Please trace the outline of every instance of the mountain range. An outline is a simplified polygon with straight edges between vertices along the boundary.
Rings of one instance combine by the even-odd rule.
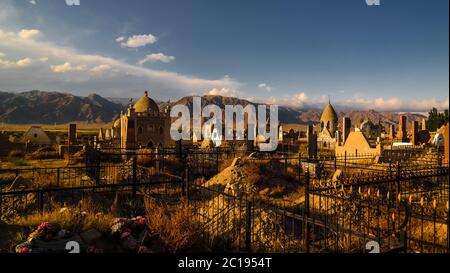
[[[17,93],[7,92],[0,92],[0,122],[19,124],[61,124],[78,121],[92,123],[109,122],[118,117],[121,111],[125,109],[129,103],[129,99],[117,98],[105,98],[96,94],[92,94],[86,97],[76,96],[69,93],[37,91],[38,90]],[[314,124],[320,121],[321,109],[298,109],[294,107],[279,106],[279,119],[280,123],[299,124]],[[367,119],[375,123],[380,122],[385,125],[394,124],[398,124],[399,117],[399,113],[391,112],[378,112],[374,110],[364,111],[356,111],[342,111],[338,112],[339,119],[345,116],[351,118],[353,123],[357,125]],[[245,106],[249,104],[257,104],[247,100],[229,97],[217,96],[202,96],[202,104],[215,104],[222,108],[226,105],[235,105],[239,104]],[[192,108],[192,96],[188,96],[174,102],[157,102],[161,109],[169,105],[171,106],[181,104]],[[421,121],[425,116],[421,114],[413,113],[404,113],[408,118],[409,122],[417,120]]]

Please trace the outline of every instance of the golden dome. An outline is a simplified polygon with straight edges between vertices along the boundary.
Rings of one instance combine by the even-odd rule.
[[[330,134],[333,135],[336,130],[338,130],[338,118],[336,113],[333,107],[330,102],[329,102],[324,109],[322,113],[320,121],[321,125],[321,129],[323,132],[326,128]]]
[[[118,119],[114,122],[113,127],[114,128],[118,129],[121,128],[121,119]]]
[[[329,102],[326,107],[324,109],[321,117],[321,121],[325,122],[325,124],[327,120],[328,121],[337,122],[338,120],[337,115],[333,107]]]
[[[150,98],[149,99],[148,93],[149,92],[145,91],[145,95],[137,101],[134,105],[135,112],[140,113],[145,113],[150,112],[159,113],[159,108],[155,101]]]

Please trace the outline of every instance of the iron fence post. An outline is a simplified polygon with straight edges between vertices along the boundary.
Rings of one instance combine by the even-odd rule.
[[[42,215],[44,208],[44,199],[43,194],[44,194],[43,190],[39,190],[38,195],[39,211]]]
[[[406,253],[408,252],[408,248],[407,233],[406,231],[401,231],[400,234],[400,239],[402,243],[402,247],[405,254]]]
[[[345,151],[344,156],[344,167],[346,171],[347,163],[347,151]]]
[[[298,172],[298,178],[300,184],[301,178],[302,168],[301,157],[301,153],[299,153],[299,156],[298,169],[299,167]]]
[[[133,162],[132,179],[132,193],[133,199],[135,199],[137,195],[136,182],[137,184],[137,161],[136,154],[133,158]]]
[[[397,175],[396,179],[397,187],[396,192],[397,190],[397,197],[400,193],[401,194],[400,176],[400,163],[398,160],[397,165],[397,173],[396,177]]]
[[[251,241],[252,219],[252,202],[247,200],[246,205],[246,235],[245,240],[246,250],[247,252],[251,252],[252,248],[251,247],[252,242]]]
[[[183,182],[183,188],[182,190],[187,202],[189,203],[189,198],[190,198],[189,194],[190,188],[189,190],[190,185],[189,180],[189,169],[190,168],[186,167],[185,172],[185,178]]]
[[[336,173],[337,169],[337,159],[335,155],[334,157],[334,170]]]
[[[57,181],[57,186],[61,185],[60,184],[60,168],[57,168],[57,179],[56,183]]]
[[[288,169],[287,155],[285,155],[284,166],[285,172],[287,175]]]
[[[96,162],[96,171],[95,169],[96,175],[96,185],[100,185],[100,170],[101,158],[100,151],[95,151],[97,152],[96,159],[97,159]]]
[[[310,174],[308,169],[305,175],[305,199],[304,220],[304,239],[306,246],[306,253],[310,253],[310,244],[309,246],[310,238],[310,233],[308,221],[310,213],[310,205],[309,201],[310,197]]]
[[[216,156],[216,173],[219,173],[219,157],[220,147],[217,147]]]

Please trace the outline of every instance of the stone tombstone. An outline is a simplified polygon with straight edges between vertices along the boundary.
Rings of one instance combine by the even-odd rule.
[[[399,119],[399,128],[397,138],[402,142],[407,142],[408,140],[406,128],[407,117],[405,115],[401,115]]]
[[[343,120],[343,143],[344,145],[350,133],[351,127],[351,119],[348,117],[344,117]]]
[[[412,124],[411,142],[414,145],[419,145],[418,135],[419,129],[419,125],[418,121],[413,121]]]
[[[396,135],[395,132],[395,125],[391,124],[393,125],[390,125],[390,134],[389,136],[391,140],[395,140]]]
[[[428,130],[427,127],[427,121],[424,117],[422,120],[421,126],[421,130],[423,131]]]
[[[309,158],[313,158],[317,157],[317,134],[315,133],[312,125],[309,125],[307,129],[307,138],[308,152],[308,156]]]
[[[77,140],[77,125],[75,124],[69,124],[68,140],[68,144],[75,144]]]
[[[341,135],[339,131],[336,131],[335,134],[336,143],[339,145],[341,144]]]
[[[444,163],[447,164],[449,163],[449,124],[448,122],[445,126],[444,131]]]

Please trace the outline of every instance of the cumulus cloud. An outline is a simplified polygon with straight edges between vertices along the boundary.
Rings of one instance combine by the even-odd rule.
[[[207,95],[217,96],[232,97],[239,97],[239,92],[238,92],[235,90],[228,88],[213,88],[207,92]]]
[[[307,96],[305,92],[300,92],[302,93],[297,93],[289,95],[274,97],[275,96],[270,97],[267,101],[269,104],[275,104],[284,106],[295,107],[301,108],[306,106],[310,101],[309,97]]]
[[[35,29],[22,29],[18,34],[19,37],[23,39],[34,39],[38,38],[41,34],[41,32],[39,30]]]
[[[173,56],[169,56],[162,53],[154,53],[148,55],[137,63],[138,65],[142,65],[146,63],[147,62],[160,62],[167,63],[171,62],[175,60],[175,57]]]
[[[25,59],[18,60],[16,63],[17,66],[20,67],[27,67],[31,65],[33,61],[29,58],[23,58]]]
[[[261,89],[266,90],[264,91],[270,92],[272,91],[272,87],[269,85],[265,83],[262,83],[258,85],[258,88]]]
[[[199,95],[215,88],[228,88],[236,91],[241,84],[228,76],[216,79],[207,79],[166,71],[151,69],[127,63],[123,61],[101,55],[81,53],[73,48],[59,46],[43,39],[26,39],[20,36],[18,32],[7,32],[0,29],[0,50],[9,56],[26,56],[35,61],[33,74],[19,69],[12,69],[5,73],[0,73],[1,89],[6,90],[23,90],[40,89],[69,91],[81,95],[90,94],[94,88],[100,95],[117,97],[140,96],[143,90],[150,89],[157,99],[172,99],[195,94]],[[47,58],[47,62],[36,61],[43,57]]]
[[[372,99],[360,98],[355,98],[346,100],[338,101],[337,104],[338,106],[347,108],[350,106],[356,109],[369,110],[371,109],[379,111],[402,111],[419,112],[428,111],[432,108],[435,107],[441,110],[449,108],[449,97],[440,100],[433,98],[424,100],[412,99],[402,99],[394,97],[389,98],[376,98]]]
[[[139,35],[134,35],[130,37],[125,41],[125,37],[120,37],[115,40],[118,42],[120,42],[122,47],[125,47],[136,48],[145,46],[149,44],[154,44],[158,39],[157,37],[151,34],[143,34]]]
[[[17,60],[6,60],[2,58],[6,55],[4,54],[0,54],[0,68],[3,69],[10,69],[25,68],[29,67],[38,62],[38,61],[43,62],[42,58],[35,60],[28,57]]]
[[[65,62],[64,64],[58,65],[53,65],[51,66],[51,70],[55,73],[59,73],[76,72],[85,71],[88,69],[86,65],[73,65],[69,62]]]
[[[410,99],[401,99],[397,97],[385,98],[375,98],[371,99],[358,97],[352,97],[354,98],[331,101],[337,111],[360,110],[371,110],[393,112],[425,112],[434,107],[438,108],[440,110],[449,109],[449,97],[440,100],[433,98],[424,100]],[[304,109],[322,109],[325,103],[328,103],[328,96],[321,96],[318,98],[311,98],[305,93],[304,92],[278,97],[270,97],[267,101],[267,103]]]
[[[106,64],[102,64],[92,68],[90,71],[96,73],[101,73],[106,72],[110,70],[111,70],[111,66]]]
[[[30,0],[29,3],[33,5],[36,5],[38,3],[34,0]]]

